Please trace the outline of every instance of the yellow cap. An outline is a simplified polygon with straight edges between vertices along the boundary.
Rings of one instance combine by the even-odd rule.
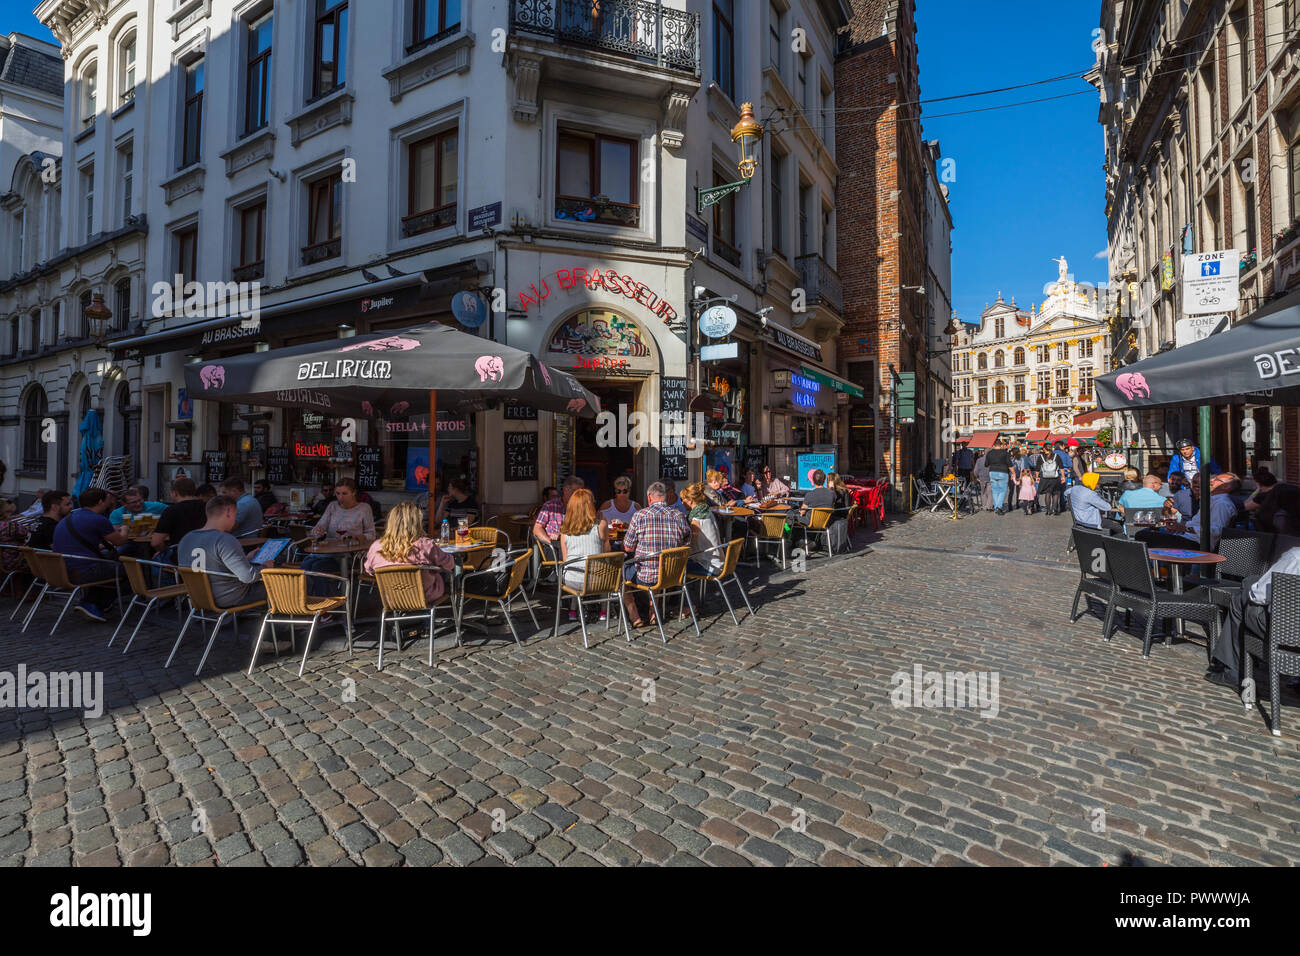
[[[1100,476],[1094,472],[1087,472],[1082,476],[1081,480],[1084,485],[1091,490],[1095,490],[1099,482]]]

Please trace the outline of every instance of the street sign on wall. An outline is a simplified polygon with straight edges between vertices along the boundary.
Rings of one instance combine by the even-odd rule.
[[[1175,345],[1180,348],[1201,340],[1226,329],[1229,324],[1228,315],[1216,315],[1196,316],[1179,320],[1175,325]]]
[[[1203,315],[1235,311],[1239,304],[1239,267],[1240,259],[1238,250],[1227,250],[1218,252],[1196,253],[1184,256],[1183,267],[1183,311],[1189,315]]]

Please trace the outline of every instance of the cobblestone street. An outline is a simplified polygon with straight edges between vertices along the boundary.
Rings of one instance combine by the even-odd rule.
[[[441,651],[431,671],[423,640],[385,654],[385,671],[376,674],[373,625],[349,660],[335,630],[298,679],[296,659],[265,660],[249,679],[247,634],[236,644],[225,630],[201,679],[192,677],[202,647],[194,634],[164,672],[176,628],[174,612],[164,611],[127,654],[105,647],[111,628],[69,618],[52,640],[44,607],[25,636],[3,615],[1,670],[103,670],[107,708],[101,718],[40,710],[0,711],[0,863],[41,865],[616,864],[1051,864],[1114,865],[1130,851],[1149,863],[1211,865],[1300,863],[1300,711],[1288,707],[1280,740],[1229,691],[1204,682],[1205,652],[1194,626],[1188,643],[1155,646],[1145,662],[1133,628],[1104,644],[1098,612],[1068,624],[1078,565],[1064,550],[1069,518],[978,515],[956,523],[926,513],[859,537],[871,550],[835,559],[811,558],[801,575],[743,571],[758,616],[734,626],[714,594],[702,616],[703,637],[676,621],[666,647],[653,629],[636,632],[632,644],[598,624],[587,650],[575,624],[512,644],[504,631]],[[1000,694],[996,717],[971,708],[896,708],[891,674],[924,671],[996,671]]]

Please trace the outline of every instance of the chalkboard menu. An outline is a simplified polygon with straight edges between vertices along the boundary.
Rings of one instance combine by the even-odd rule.
[[[361,445],[356,447],[356,480],[360,491],[378,491],[382,489],[381,454],[381,448],[377,446],[369,446]]]
[[[292,480],[290,470],[290,453],[288,447],[272,447],[267,449],[266,468],[266,480],[273,485],[289,484]]]
[[[534,481],[538,480],[539,464],[539,435],[535,432],[520,432],[506,431],[504,437],[505,481]]]
[[[503,405],[503,416],[505,420],[534,421],[538,419],[537,407],[520,402],[508,401]]]
[[[574,474],[575,465],[574,418],[571,416],[556,414],[553,419],[553,443],[555,473],[552,479],[557,485],[565,478]]]
[[[250,448],[248,459],[248,464],[252,467],[261,467],[266,460],[266,456],[269,443],[269,428],[264,424],[256,424],[252,426]]]
[[[744,459],[744,469],[753,469],[757,474],[761,474],[762,469],[766,463],[768,450],[768,446],[764,445],[749,445],[746,449]]]
[[[687,396],[687,382],[686,378],[664,377],[662,381],[660,401],[661,425],[660,477],[670,478],[676,481],[686,480],[689,474],[686,442],[688,401]]]
[[[223,451],[205,450],[203,454],[203,461],[205,469],[205,481],[216,486],[227,478],[227,453]]]

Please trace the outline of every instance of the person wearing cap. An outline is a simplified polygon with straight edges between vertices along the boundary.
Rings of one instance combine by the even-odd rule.
[[[1200,450],[1189,438],[1182,438],[1177,443],[1177,452],[1170,464],[1166,480],[1176,473],[1182,473],[1190,484],[1202,470]],[[1211,476],[1219,474],[1222,470],[1216,462],[1211,458],[1209,465],[1209,471]]]
[[[1122,529],[1122,522],[1103,515],[1118,510],[1095,492],[1101,476],[1096,473],[1087,471],[1081,478],[1080,483],[1071,486],[1065,493],[1076,525],[1095,529],[1112,531]]]

